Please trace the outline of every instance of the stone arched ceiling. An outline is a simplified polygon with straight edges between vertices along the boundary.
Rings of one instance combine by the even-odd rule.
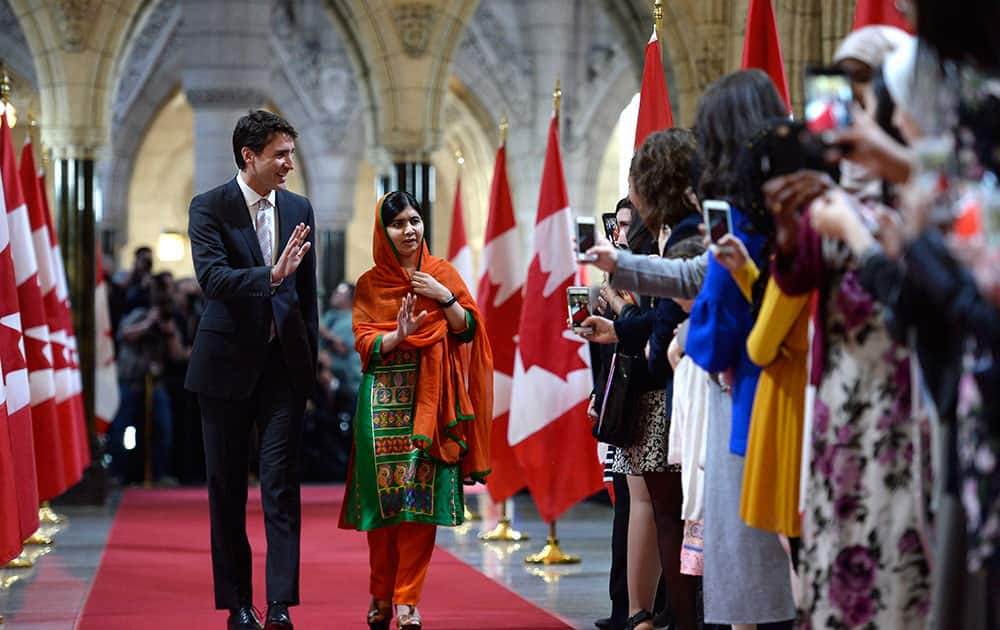
[[[331,172],[340,173],[340,178],[351,177],[355,171],[353,159],[336,159],[343,156],[359,157],[364,148],[359,91],[347,53],[340,41],[340,36],[321,0],[275,0],[271,6],[270,27],[271,67],[261,69],[262,83],[270,86],[268,98],[300,131],[299,146],[303,159],[296,165],[307,181],[310,197],[331,200],[327,207],[317,205],[317,221],[343,224],[350,215],[349,195],[331,195],[324,185],[329,183]],[[148,4],[127,44],[114,94],[112,117],[112,147],[104,169],[106,219],[124,233],[127,228],[128,193],[136,159],[147,130],[158,113],[182,83],[185,61],[181,44],[184,13],[179,0],[161,0]],[[327,216],[347,213],[347,217]]]
[[[370,138],[373,148],[384,150],[391,161],[424,161],[441,144],[443,107],[452,57],[466,24],[478,3],[473,0],[326,0],[345,36],[358,75],[364,83],[365,109],[371,131]]]
[[[134,0],[79,0],[72,2],[47,2],[43,0],[8,0],[20,25],[33,57],[41,103],[42,139],[58,157],[95,157],[100,149],[106,145],[110,126],[111,99],[114,73],[124,43],[135,18],[145,3]]]

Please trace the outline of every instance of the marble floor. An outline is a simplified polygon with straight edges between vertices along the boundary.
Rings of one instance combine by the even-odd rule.
[[[576,628],[593,628],[593,621],[608,614],[607,578],[610,562],[611,509],[607,505],[585,502],[574,507],[559,521],[557,534],[563,551],[581,557],[580,564],[547,567],[526,564],[523,558],[543,548],[549,527],[539,518],[529,497],[521,495],[512,501],[510,510],[515,528],[530,536],[530,540],[518,543],[483,543],[478,538],[479,532],[495,523],[496,513],[485,494],[468,496],[469,506],[484,519],[470,522],[459,528],[440,530],[438,544],[535,604],[559,616]],[[0,569],[0,614],[5,619],[1,630],[71,630],[82,610],[102,554],[115,513],[118,498],[113,496],[108,505],[100,507],[65,506],[57,508],[69,521],[54,531],[56,543],[52,548],[33,548],[34,566],[28,569]]]

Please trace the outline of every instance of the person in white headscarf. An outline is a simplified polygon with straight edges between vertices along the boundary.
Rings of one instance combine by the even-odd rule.
[[[866,109],[873,108],[875,104],[869,102],[868,89],[877,69],[889,55],[913,38],[904,31],[893,26],[874,25],[861,28],[848,35],[837,48],[833,58],[834,64],[845,72],[851,80],[855,100]],[[840,184],[848,191],[864,199],[878,198],[882,192],[881,182],[864,167],[845,159],[840,163],[841,173]]]

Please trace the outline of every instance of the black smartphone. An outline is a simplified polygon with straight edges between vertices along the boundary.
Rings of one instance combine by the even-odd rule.
[[[596,245],[596,223],[594,217],[576,217],[577,257],[578,261],[587,262],[593,260],[593,257],[586,254],[587,251]]]
[[[705,200],[702,204],[705,220],[711,242],[716,243],[720,240],[727,234],[732,232],[732,219],[730,206],[728,202],[717,200]]]
[[[802,121],[790,121],[786,118],[769,120],[760,134],[751,143],[749,151],[758,161],[759,169],[750,174],[751,179],[761,185],[770,178],[792,173],[805,168],[826,172],[836,179],[840,176],[835,166],[827,162],[824,157],[826,147],[818,135],[811,133]]]
[[[606,238],[614,244],[617,244],[619,233],[619,228],[617,222],[617,214],[613,212],[608,212],[601,215],[604,231]]]
[[[841,69],[834,67],[811,67],[806,70],[804,81],[805,101],[804,109],[806,126],[813,134],[823,134],[848,127],[852,124],[851,107],[853,100],[853,90],[849,76]]]

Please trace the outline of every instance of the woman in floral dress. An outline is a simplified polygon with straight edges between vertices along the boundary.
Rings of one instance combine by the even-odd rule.
[[[779,254],[774,265],[774,277],[782,290],[792,295],[819,290],[817,341],[813,347],[813,379],[818,385],[811,436],[811,462],[805,496],[799,574],[804,588],[798,623],[804,628],[915,629],[925,627],[930,601],[929,569],[921,535],[925,512],[921,498],[928,495],[931,480],[925,464],[929,461],[929,438],[924,426],[918,426],[911,409],[911,374],[908,350],[893,341],[882,318],[882,309],[859,283],[854,259],[843,244],[820,237],[809,225],[808,210],[801,215],[791,212],[777,214],[786,235],[798,233],[798,239],[779,240]],[[777,190],[809,175],[797,174],[767,184],[772,209]]]

